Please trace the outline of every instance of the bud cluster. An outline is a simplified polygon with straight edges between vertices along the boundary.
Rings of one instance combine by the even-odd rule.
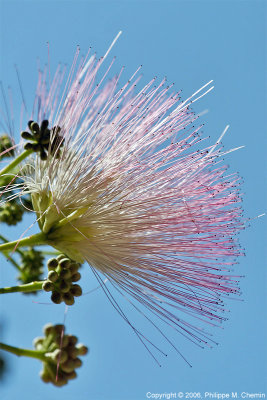
[[[21,281],[24,285],[33,281],[37,281],[41,280],[43,272],[43,264],[44,258],[43,253],[31,247],[29,250],[25,250],[22,252],[20,252],[21,258],[21,268],[20,275],[17,277],[19,281]],[[25,294],[29,294],[30,293],[35,294],[38,292],[25,292]]]
[[[61,128],[58,126],[56,126],[51,129],[48,128],[49,122],[48,120],[43,120],[40,127],[37,122],[33,121],[29,121],[28,126],[31,132],[25,131],[21,132],[22,139],[31,140],[24,145],[25,150],[31,150],[34,152],[40,153],[41,160],[46,160],[48,151],[49,151],[59,159],[60,153],[60,147],[62,147],[64,141],[63,137],[59,135]]]
[[[52,291],[51,299],[54,303],[59,304],[64,301],[66,305],[74,305],[74,297],[78,297],[82,295],[82,291],[81,287],[77,284],[72,283],[80,280],[81,276],[78,270],[82,264],[77,263],[64,255],[65,254],[60,254],[57,258],[53,258],[48,260],[47,264],[49,272],[48,275],[47,280],[44,281],[42,289],[48,292]]]
[[[58,324],[57,325],[47,324],[44,328],[44,333],[45,337],[36,338],[34,341],[34,346],[37,351],[44,352],[46,359],[43,363],[43,369],[40,373],[41,379],[46,383],[51,383],[57,386],[62,386],[67,384],[69,380],[76,378],[77,374],[75,370],[82,366],[82,360],[77,356],[82,356],[88,354],[88,348],[82,344],[77,344],[78,340],[76,336],[65,334],[65,329],[64,325]]]
[[[12,149],[6,152],[5,151],[9,149],[13,146],[13,144],[12,140],[9,135],[5,134],[0,136],[0,152],[1,155],[0,158],[1,159],[5,157],[13,157],[14,155],[14,149]],[[1,154],[1,153],[5,153],[3,154]]]
[[[7,201],[1,206],[0,207],[0,221],[9,225],[15,225],[22,220],[23,212],[23,208],[21,204],[16,201]]]
[[[31,199],[29,195],[24,195],[21,201],[15,198],[9,201],[9,198],[15,195],[16,191],[14,187],[18,186],[21,182],[19,175],[15,176],[6,174],[1,176],[0,179],[1,201],[2,200],[0,208],[0,222],[5,223],[9,225],[15,225],[21,221],[24,213],[33,209],[32,203]]]

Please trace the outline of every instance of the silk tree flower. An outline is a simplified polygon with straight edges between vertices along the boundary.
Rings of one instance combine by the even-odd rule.
[[[238,277],[232,275],[230,271],[241,251],[235,235],[244,227],[239,190],[240,177],[235,173],[228,173],[222,157],[225,153],[219,140],[213,145],[204,145],[198,118],[191,109],[191,104],[211,89],[210,82],[184,102],[173,89],[173,85],[167,86],[165,78],[156,86],[156,77],[140,90],[136,90],[139,68],[124,85],[119,86],[120,74],[108,80],[107,76],[114,59],[102,76],[99,71],[105,58],[97,59],[95,55],[88,55],[79,61],[78,49],[67,80],[59,65],[49,88],[46,83],[47,71],[40,72],[31,119],[40,125],[47,120],[52,133],[60,127],[60,156],[48,146],[48,158],[43,160],[37,153],[28,158],[23,169],[23,189],[19,195],[30,194],[40,229],[44,234],[44,243],[49,244],[77,262],[87,261],[98,280],[102,283],[101,272],[139,311],[137,300],[150,312],[148,319],[155,326],[152,319],[155,315],[197,344],[205,345],[209,340],[203,330],[192,323],[192,316],[211,325],[216,325],[224,319],[223,296],[239,293]],[[115,308],[132,327],[141,340],[145,341],[144,336],[133,327],[108,289],[103,285],[104,290]]]

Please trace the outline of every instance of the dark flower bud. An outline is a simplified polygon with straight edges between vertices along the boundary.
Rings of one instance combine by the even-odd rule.
[[[70,291],[70,292],[73,296],[78,297],[82,295],[82,290],[80,286],[76,284],[75,284],[71,286]]]
[[[49,323],[47,324],[43,327],[43,331],[46,337],[47,336],[51,334],[51,333],[55,333],[55,328],[53,324]]]
[[[61,292],[65,294],[69,292],[71,285],[70,283],[64,280],[62,280],[59,286]]]
[[[37,134],[35,133],[39,133],[39,127],[38,123],[37,123],[33,121],[32,121],[30,125],[30,129],[33,133]]]
[[[65,259],[61,259],[59,262],[59,266],[60,264],[61,268],[67,268],[69,267],[71,263],[70,259],[66,258],[63,258]]]
[[[73,274],[71,280],[74,282],[76,282],[80,280],[81,278],[81,274],[78,272],[77,272]]]
[[[54,302],[56,304],[60,304],[62,301],[62,296],[59,292],[55,291],[53,291],[51,297],[52,302]]]
[[[49,281],[45,281],[42,286],[42,289],[47,292],[48,292],[52,291],[54,287],[53,285],[54,284]]]
[[[44,370],[41,370],[40,372],[40,376],[43,382],[46,383],[47,383],[51,382],[51,378],[48,371]]]
[[[24,145],[24,149],[27,150],[33,150],[33,144],[28,142]]]
[[[62,269],[59,274],[60,278],[65,279],[67,279],[71,278],[71,273],[69,269]]]
[[[72,371],[68,373],[66,373],[66,376],[68,380],[75,379],[77,376],[77,374],[75,370]]]
[[[57,259],[53,258],[52,258],[47,261],[47,265],[49,270],[53,270],[58,266],[58,262]]]
[[[75,360],[74,360],[70,358],[65,362],[66,363],[61,364],[61,369],[65,372],[69,373],[73,371],[75,368]]]
[[[41,124],[41,132],[43,133],[47,130],[49,123],[49,121],[47,120],[43,120]]]
[[[80,368],[82,366],[82,362],[81,359],[77,358],[76,358],[72,361],[74,361],[74,368]]]
[[[78,340],[78,338],[76,336],[72,335],[68,335],[69,343],[71,345],[75,346],[77,344]]]
[[[72,275],[76,273],[77,273],[78,269],[79,269],[79,265],[77,264],[73,264],[75,263],[71,264],[69,268],[72,274]]]
[[[73,305],[75,301],[74,302],[74,298],[72,294],[70,293],[64,293],[62,297],[66,305]]]
[[[79,355],[79,351],[76,347],[72,346],[74,347],[70,347],[68,350],[68,355],[73,359],[74,359]]]
[[[55,325],[54,326],[55,332],[58,334],[62,334],[62,331],[64,331],[65,327],[63,324],[57,324]]]
[[[22,131],[24,132],[21,132],[21,137],[24,139],[30,140],[34,140],[34,138],[32,134],[26,131]]]

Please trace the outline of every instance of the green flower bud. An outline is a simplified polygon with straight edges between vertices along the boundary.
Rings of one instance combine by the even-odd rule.
[[[53,382],[54,385],[60,387],[66,385],[68,382],[67,377],[61,373],[58,373],[54,381]]]
[[[68,353],[64,350],[57,349],[52,353],[51,357],[56,363],[59,362],[61,364],[67,361],[68,357]]]
[[[80,368],[82,366],[82,362],[81,359],[77,358],[76,358],[72,361],[74,361],[75,370],[77,368]]]
[[[51,378],[49,374],[46,370],[42,370],[41,372],[40,370],[40,376],[43,382],[47,383],[51,382]]]
[[[33,341],[33,346],[37,349],[39,348],[37,347],[42,347],[42,346],[44,339],[43,337],[36,337]]]
[[[67,279],[71,278],[72,274],[71,276],[71,273],[69,269],[62,269],[59,274],[60,278],[63,279]]]
[[[63,349],[63,348],[65,349],[68,345],[68,337],[65,335],[64,334],[62,338],[62,329],[61,332],[55,337],[54,341],[59,347]]]
[[[71,359],[70,357],[66,362],[60,365],[61,369],[65,372],[69,373],[73,371],[75,368],[75,360]]]
[[[57,272],[52,270],[48,273],[48,279],[52,282],[56,282],[58,280],[59,276]]]
[[[46,337],[47,336],[51,334],[56,332],[54,325],[50,323],[46,324],[43,328],[43,331]]]
[[[72,335],[68,335],[69,345],[71,345],[75,346],[77,344],[78,340],[78,338],[76,336]]]
[[[69,348],[68,349],[68,354],[72,359],[76,359],[76,358],[79,354],[79,350],[75,347],[71,347]]]
[[[66,258],[67,257],[63,254],[59,254],[56,259],[57,259],[58,262],[61,260]]]
[[[60,267],[61,265],[61,268],[68,268],[71,264],[71,260],[68,258],[63,258],[65,259],[61,259],[59,262]]]
[[[75,370],[72,371],[68,373],[65,373],[66,376],[68,380],[75,379],[77,376],[77,374]]]
[[[58,266],[58,262],[57,259],[53,258],[49,259],[47,262],[47,266],[49,270],[53,270]]]
[[[53,290],[54,288],[54,287],[53,283],[49,281],[45,281],[42,286],[42,289],[47,292],[49,292]]]
[[[80,355],[86,355],[88,352],[89,351],[87,346],[84,345],[80,343],[80,344],[77,345],[78,353]]]

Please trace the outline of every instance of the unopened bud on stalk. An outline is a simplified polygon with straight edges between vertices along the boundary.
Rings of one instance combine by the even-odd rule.
[[[57,386],[62,386],[68,383],[68,381],[77,377],[75,369],[81,367],[82,361],[77,356],[85,355],[88,351],[87,347],[81,344],[77,344],[78,340],[76,336],[65,334],[65,326],[61,324],[54,325],[50,324],[46,324],[43,330],[46,337],[41,338],[39,337],[34,340],[34,346],[39,352],[43,352],[45,355],[45,359],[43,362],[43,369],[39,374],[44,383],[51,383]]]

